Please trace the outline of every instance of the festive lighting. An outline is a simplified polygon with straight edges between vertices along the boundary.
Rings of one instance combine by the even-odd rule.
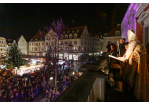
[[[73,74],[74,76],[74,71]]]
[[[32,60],[32,64],[36,64],[37,61],[36,60]]]
[[[50,77],[50,80],[53,80],[53,77]]]
[[[122,33],[122,37],[126,39],[126,41],[128,41],[127,32],[129,29],[133,29],[135,32],[136,28],[136,16],[135,18],[137,11],[138,13],[138,4],[136,3],[131,3],[128,8],[127,12],[126,12],[122,22],[121,28],[122,32],[120,33]]]

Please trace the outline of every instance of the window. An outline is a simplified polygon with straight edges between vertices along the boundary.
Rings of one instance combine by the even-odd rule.
[[[2,42],[3,44],[3,41]]]
[[[77,33],[79,33],[79,30],[77,30]]]
[[[83,45],[83,41],[81,41],[81,45]]]
[[[115,31],[115,33],[118,37],[120,35],[120,31]]]
[[[5,45],[4,46],[5,48]]]
[[[69,34],[69,31],[67,31],[67,34]]]
[[[33,48],[32,46],[32,50],[33,52]]]
[[[33,47],[33,42],[32,45]]]
[[[84,47],[84,51],[86,51],[86,47]]]
[[[83,36],[82,34],[82,38],[83,40]]]
[[[74,49],[75,51],[75,46]]]
[[[69,44],[72,45],[72,42],[70,40]]]
[[[74,44],[77,44],[77,41],[74,41]]]
[[[54,37],[52,37],[52,40],[54,40]]]
[[[37,51],[37,48],[35,46],[35,51]]]
[[[41,44],[44,45],[44,43]]]
[[[49,40],[51,40],[50,37]]]
[[[71,35],[70,33],[69,38],[72,39],[72,34]]]
[[[46,42],[46,45],[48,45],[48,42]]]
[[[74,48],[77,50],[78,50],[78,47]]]
[[[0,42],[1,44],[1,40]]]
[[[65,44],[67,44],[67,41],[65,41]]]
[[[45,39],[48,40],[48,38]]]
[[[86,41],[85,44],[86,46]]]
[[[88,50],[89,52],[89,48],[88,46]]]
[[[2,49],[1,50],[2,52]]]
[[[74,38],[77,38],[77,34],[74,34]]]
[[[1,46],[2,48],[2,45]]]
[[[74,30],[72,30],[72,33],[74,33]]]
[[[40,43],[39,44],[40,46]]]
[[[89,46],[89,41],[88,44]]]
[[[65,36],[66,40],[68,37],[67,33]]]

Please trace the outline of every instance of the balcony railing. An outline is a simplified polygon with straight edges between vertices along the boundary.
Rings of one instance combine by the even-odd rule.
[[[104,101],[105,101],[105,94],[106,84],[107,74],[103,73],[98,74],[100,70],[104,70],[104,64],[108,61],[105,59],[101,59],[101,61],[96,64],[91,64],[90,63],[89,68],[87,64],[82,66],[82,67],[86,67],[88,70],[83,73],[80,77],[67,88],[58,98],[53,101],[55,102],[96,102],[97,100]]]

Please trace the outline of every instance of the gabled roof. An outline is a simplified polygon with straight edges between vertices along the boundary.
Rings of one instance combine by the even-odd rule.
[[[43,39],[41,40],[44,40],[44,38],[47,33],[48,32],[42,31],[38,31],[30,40],[32,39],[33,40],[37,39],[39,40]]]
[[[109,33],[104,36],[104,37],[108,37],[117,36],[116,34],[115,36],[115,31],[120,31],[121,32],[121,25],[118,25],[112,29]],[[121,33],[119,34],[121,35]]]
[[[65,28],[61,31],[64,32],[65,32],[66,35],[68,30],[70,35],[71,32],[71,35],[73,30],[75,34],[76,32],[78,35],[78,38],[80,38],[83,33],[84,30],[86,26],[79,26],[77,27]],[[78,34],[77,32],[78,29],[79,31],[79,32]]]

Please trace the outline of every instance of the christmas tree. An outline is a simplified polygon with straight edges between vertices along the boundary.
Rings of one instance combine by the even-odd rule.
[[[9,48],[7,48],[6,55],[6,57],[4,63],[6,66],[6,68],[13,68],[18,67],[18,70],[20,66],[24,64],[24,59],[22,57],[20,50],[19,50],[17,45],[15,41],[16,40],[14,40],[11,47]]]

